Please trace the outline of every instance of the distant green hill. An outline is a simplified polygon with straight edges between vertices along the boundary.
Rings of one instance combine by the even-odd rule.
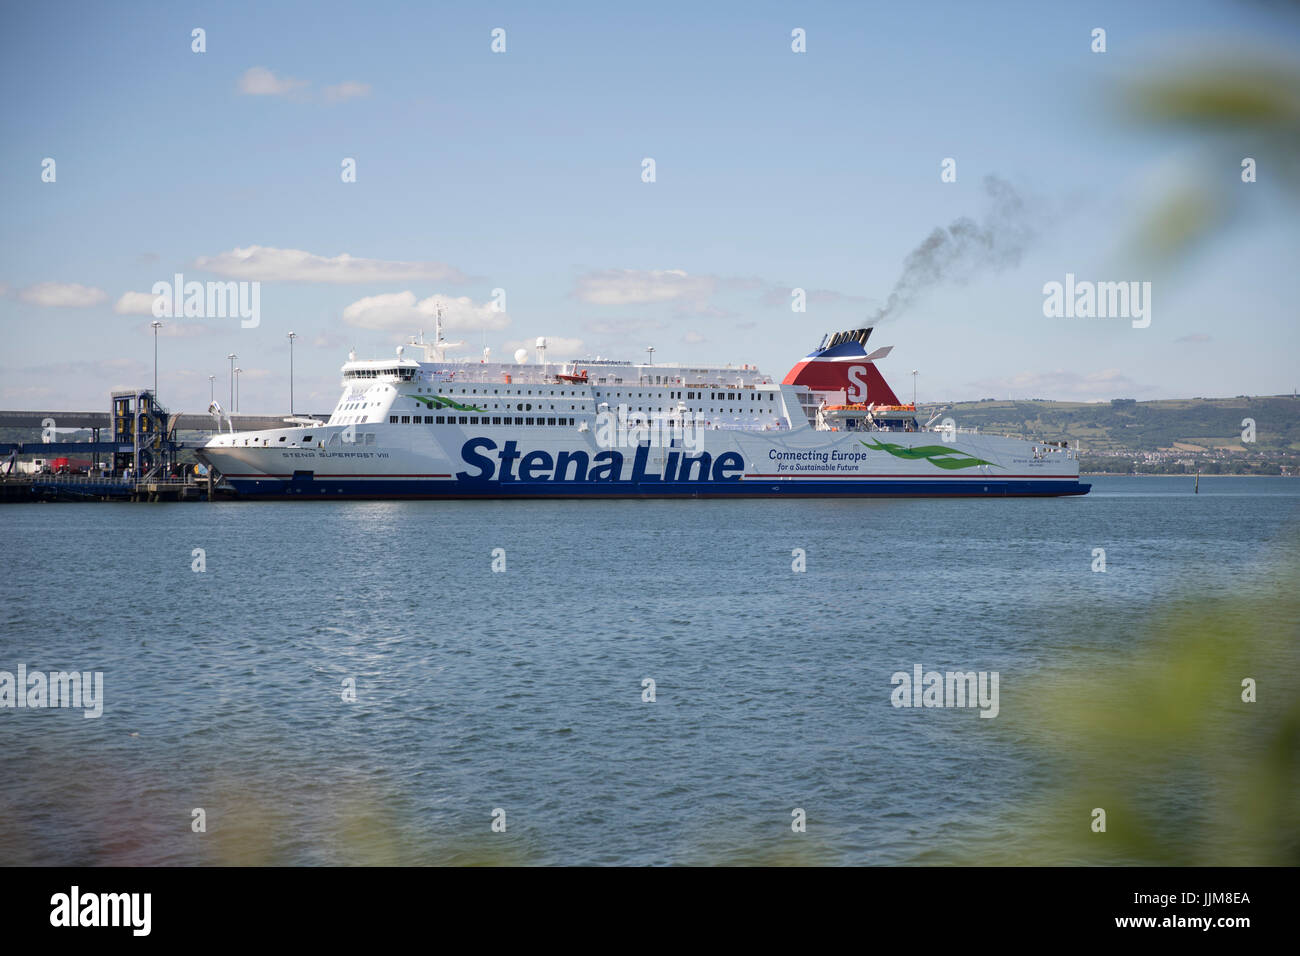
[[[1286,454],[1300,452],[1300,400],[1287,396],[1210,399],[1200,398],[1139,402],[1128,400],[1100,403],[1053,402],[1040,400],[963,402],[951,405],[942,417],[952,417],[959,427],[977,427],[982,431],[1053,440],[1079,441],[1084,452],[1097,455],[1127,452],[1153,452],[1182,445],[1212,451],[1218,449],[1240,453]],[[1242,443],[1243,421],[1246,417],[1255,421],[1256,439],[1251,445]]]

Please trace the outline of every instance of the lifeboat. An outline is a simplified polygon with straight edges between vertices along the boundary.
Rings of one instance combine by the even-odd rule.
[[[588,374],[586,369],[583,369],[580,374],[562,374],[558,373],[554,376],[558,381],[576,384],[585,384],[588,380]]]

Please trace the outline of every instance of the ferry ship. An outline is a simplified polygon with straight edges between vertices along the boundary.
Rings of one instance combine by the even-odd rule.
[[[359,360],[353,352],[342,367],[342,394],[328,421],[289,417],[284,428],[236,433],[217,402],[209,410],[227,425],[198,452],[240,496],[259,498],[494,498],[695,497],[1058,496],[1087,494],[1091,485],[1079,482],[1078,451],[1065,442],[1031,441],[959,428],[939,410],[924,421],[914,404],[901,402],[876,366],[892,347],[867,350],[871,327],[829,334],[779,382],[752,366],[700,366],[654,363],[652,347],[643,363],[602,358],[558,363],[545,360],[546,339],[538,339],[536,361],[520,348],[513,362],[493,362],[487,348],[480,360],[448,359],[446,352],[463,344],[444,341],[440,321],[434,343],[425,343],[422,332],[387,360]]]

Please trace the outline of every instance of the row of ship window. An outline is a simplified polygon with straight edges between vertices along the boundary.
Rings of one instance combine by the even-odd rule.
[[[714,392],[707,393],[702,391],[677,391],[667,393],[667,399],[682,399],[684,394],[686,400],[735,401],[743,401],[748,393],[748,400],[760,402],[764,400],[763,394],[766,394],[766,400],[772,402],[775,398],[775,392],[762,393],[754,392],[742,393],[738,391]],[[608,398],[608,392],[595,391],[595,398]],[[636,397],[656,397],[653,395],[645,396],[641,393],[636,393]],[[623,397],[622,392],[617,392],[614,397],[619,398]],[[630,398],[634,396],[630,391],[626,397]]]
[[[733,401],[744,400],[747,393],[750,401],[763,401],[764,393],[768,402],[775,401],[775,392],[762,393],[754,392],[743,393],[738,390],[729,390],[724,392],[680,391],[669,392],[666,397],[670,399],[682,399],[684,395],[687,400],[703,400],[720,401]],[[514,391],[507,389],[505,394],[534,395],[532,389]],[[479,389],[459,388],[459,394],[479,394]],[[607,393],[598,391],[594,392],[595,398],[608,397]],[[445,390],[447,394],[457,394],[457,389],[450,388]],[[558,394],[562,396],[571,395],[568,391],[560,390]],[[500,394],[500,390],[493,388],[491,394]],[[444,388],[438,388],[435,393],[443,394]],[[538,396],[545,394],[542,389],[537,389]],[[614,396],[618,398],[624,397],[620,391]],[[484,388],[481,394],[488,395],[488,389]],[[549,395],[554,396],[558,392],[550,390]],[[637,393],[636,397],[647,397],[642,393]],[[436,391],[431,388],[427,390],[431,394]],[[627,397],[631,398],[633,393],[629,392]],[[417,389],[422,394],[425,389]],[[581,394],[575,391],[574,395]]]
[[[389,423],[414,424],[511,425],[576,426],[576,419],[571,417],[541,417],[454,415],[440,415],[434,416],[406,415],[398,416],[394,415],[389,417]]]
[[[545,394],[553,396],[558,394],[562,396],[579,396],[579,391],[571,393],[565,390],[558,391],[551,389],[548,393],[539,388],[536,393],[539,397]],[[526,394],[530,396],[534,394],[532,389],[525,390],[521,389],[516,390],[506,389],[504,394],[521,396]],[[471,394],[476,395],[480,393],[478,388],[469,389],[459,388],[459,394]],[[435,394],[435,388],[424,389],[419,387],[417,393]],[[457,389],[449,388],[445,390],[446,394],[457,394]],[[501,394],[500,389],[493,388],[490,393],[496,395]],[[443,388],[437,388],[436,393],[440,395],[445,393]],[[489,394],[487,387],[481,390],[483,395]]]
[[[708,400],[715,401],[731,401],[744,400],[744,394],[736,391],[719,392],[707,393]],[[686,400],[705,399],[706,393],[701,391],[700,392],[688,391],[686,395]],[[763,401],[762,393],[754,392],[749,392],[749,401]],[[775,393],[766,392],[766,401],[774,401]],[[675,392],[672,397],[681,398],[682,392]]]

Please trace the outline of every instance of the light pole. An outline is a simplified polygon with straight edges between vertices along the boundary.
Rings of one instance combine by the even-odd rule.
[[[234,368],[235,382],[235,391],[234,398],[235,410],[237,413],[239,405],[239,376],[242,372],[242,368],[238,367]]]
[[[158,330],[163,324],[161,321],[155,320],[151,323],[154,333],[154,375],[153,398],[155,404],[157,401],[157,375],[158,353]]]
[[[296,336],[296,332],[290,331],[287,335],[289,341],[290,349],[290,407],[291,417],[294,416],[293,376],[293,347]]]
[[[230,362],[229,393],[228,411],[234,412],[234,362],[237,357],[235,353],[230,353],[227,357]]]
[[[214,400],[214,384],[215,376],[210,374],[208,377],[210,382],[210,406]]]
[[[914,407],[916,403],[916,387],[918,370],[914,369],[911,371],[914,381],[914,388],[913,401],[912,403]]]

